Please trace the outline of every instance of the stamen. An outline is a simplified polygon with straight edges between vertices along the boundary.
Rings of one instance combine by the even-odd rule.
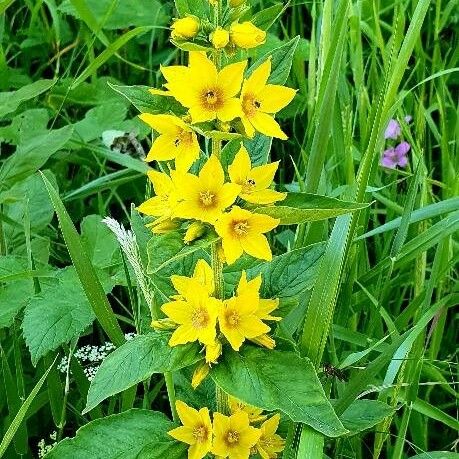
[[[199,442],[204,442],[207,440],[208,436],[208,430],[206,426],[202,425],[198,425],[194,427],[193,432],[193,437]]]
[[[233,310],[226,313],[226,320],[229,326],[233,327],[232,328],[236,327],[239,323],[240,319],[240,317],[237,311]]]
[[[239,442],[239,433],[236,431],[228,431],[226,436],[226,440],[229,445],[232,445]]]
[[[243,236],[247,235],[249,228],[250,228],[247,221],[239,221],[241,222],[236,222],[233,227],[236,234],[236,235],[241,236]]]
[[[193,313],[192,314],[191,321],[194,328],[198,329],[205,328],[207,325],[209,321],[209,316],[206,310],[201,308],[202,309],[195,309]]]
[[[214,203],[214,201],[215,195],[213,194],[209,191],[204,191],[199,193],[201,203],[206,207],[212,206]]]

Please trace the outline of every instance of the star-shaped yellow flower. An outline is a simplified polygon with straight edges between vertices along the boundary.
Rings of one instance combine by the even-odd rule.
[[[224,214],[219,218],[215,224],[215,229],[217,233],[222,239],[222,246],[226,260],[229,264],[233,263],[245,252],[254,257],[268,261],[272,259],[272,254],[271,249],[267,240],[263,233],[268,232],[278,226],[280,220],[266,215],[253,213],[237,206],[233,206],[230,212]]]
[[[179,325],[172,335],[169,341],[169,346],[174,346],[191,342],[198,341],[204,344],[214,344],[216,336],[216,324],[218,312],[221,308],[221,301],[209,296],[207,290],[195,280],[195,284],[192,289],[187,290],[185,298],[163,304],[161,308],[165,315]]]
[[[193,123],[197,123],[217,119],[224,122],[228,122],[241,115],[241,102],[236,97],[240,90],[243,78],[243,73],[247,65],[247,60],[228,65],[218,72],[214,63],[203,53],[190,53],[190,63],[188,67],[178,66],[171,68],[162,68],[162,72],[168,82],[164,85],[183,106],[188,108]]]
[[[249,78],[244,81],[241,93],[241,100],[243,115],[241,119],[248,136],[252,138],[256,131],[271,137],[279,138],[284,140],[288,138],[275,120],[273,115],[289,104],[297,92],[293,89],[279,85],[267,84],[267,81],[271,72],[271,59],[269,58],[252,72]]]
[[[270,331],[270,327],[263,323],[257,315],[259,300],[258,293],[253,289],[245,289],[243,293],[224,301],[222,306],[218,315],[218,320],[221,332],[226,338],[234,350],[238,351],[245,339],[254,338]]]
[[[244,146],[241,146],[232,163],[228,168],[228,172],[232,183],[241,184],[242,190],[239,196],[246,201],[251,203],[262,204],[270,204],[285,199],[287,193],[281,193],[269,188],[273,180],[279,164],[279,162],[253,167],[252,166],[249,154]]]
[[[276,432],[278,428],[280,418],[280,414],[275,414],[261,425],[260,429],[262,433],[256,445],[256,448],[262,459],[275,459],[278,457],[278,453],[282,452],[285,446],[285,442]]]
[[[279,299],[264,299],[260,298],[259,303],[256,314],[261,320],[265,320],[280,321],[282,317],[272,316],[271,313],[278,307],[279,303]],[[262,282],[262,278],[261,274],[249,281],[247,281],[247,275],[245,271],[243,271],[237,288],[237,294],[239,295],[243,294],[245,290],[255,290],[258,295]]]
[[[150,170],[147,174],[152,184],[156,196],[149,199],[136,208],[138,211],[150,216],[159,217],[152,223],[153,228],[171,218],[173,210],[177,203],[177,198],[178,198],[174,184],[171,178],[167,174],[153,170]]]
[[[198,411],[179,400],[176,403],[177,413],[183,425],[173,429],[167,433],[177,440],[190,445],[188,452],[188,459],[202,459],[211,451],[212,445],[212,425],[208,408],[202,408]]]
[[[204,259],[200,259],[196,262],[192,278],[179,275],[172,275],[171,278],[172,283],[175,289],[182,297],[186,297],[193,288],[196,282],[197,282],[205,288],[209,296],[213,295],[215,287],[214,284],[214,277],[212,268]]]
[[[215,455],[222,458],[237,459],[248,458],[252,448],[257,442],[261,434],[260,430],[250,426],[247,412],[239,411],[230,416],[226,416],[218,412],[214,413],[213,426],[214,435],[215,435],[212,451]]]
[[[172,115],[155,115],[148,113],[144,113],[138,116],[143,121],[160,134],[154,141],[145,161],[165,161],[175,159],[176,170],[181,170],[188,171],[194,161],[199,157],[200,147],[196,134],[183,120],[176,116]]]
[[[211,156],[201,170],[198,176],[188,173],[182,175],[175,182],[179,195],[182,200],[175,209],[174,216],[187,219],[194,219],[209,223],[214,223],[221,215],[223,211],[234,203],[241,189],[240,185],[225,182],[224,172],[220,162],[215,156]]]
[[[230,395],[229,398],[229,407],[231,414],[233,414],[239,411],[243,411],[247,413],[249,417],[249,423],[257,423],[266,420],[267,416],[262,414],[263,410],[254,406],[247,404],[236,398]]]

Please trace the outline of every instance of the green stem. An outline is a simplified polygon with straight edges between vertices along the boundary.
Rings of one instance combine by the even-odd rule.
[[[165,372],[164,375],[165,382],[172,415],[174,421],[178,423],[179,420],[176,408],[176,397],[174,384],[173,380],[173,376],[171,372]]]

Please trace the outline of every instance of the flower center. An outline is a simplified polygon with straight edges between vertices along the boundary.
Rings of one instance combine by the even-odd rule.
[[[249,178],[242,184],[243,188],[243,192],[248,193],[252,192],[254,187],[255,187],[256,183],[254,179]]]
[[[229,327],[233,328],[237,327],[240,321],[240,317],[239,313],[235,310],[231,310],[226,313],[226,321]]]
[[[193,430],[193,437],[195,438],[197,442],[201,442],[202,443],[206,441],[208,437],[208,430],[206,426],[204,425],[196,425]]]
[[[235,431],[228,431],[226,435],[226,443],[231,446],[239,442],[239,432]]]
[[[248,222],[246,221],[241,221],[239,222],[235,222],[233,226],[234,232],[235,232],[237,236],[243,236],[247,235],[249,228]]]
[[[242,106],[244,113],[247,117],[251,117],[255,115],[257,111],[261,108],[261,102],[256,99],[253,95],[246,94],[243,99]]]
[[[215,195],[213,194],[209,191],[201,191],[199,195],[200,202],[206,207],[212,206],[215,202]]]
[[[174,141],[174,146],[177,147],[178,147],[183,143],[186,145],[191,145],[192,143],[192,133],[184,131],[181,133],[180,133]]]
[[[223,105],[223,101],[219,90],[214,88],[210,88],[212,89],[207,89],[203,91],[202,98],[202,104],[205,109],[210,110],[215,110],[219,108]]]
[[[206,327],[209,321],[209,316],[206,310],[202,308],[198,308],[200,309],[195,309],[193,313],[192,312],[191,320],[193,327],[197,329],[201,329]]]

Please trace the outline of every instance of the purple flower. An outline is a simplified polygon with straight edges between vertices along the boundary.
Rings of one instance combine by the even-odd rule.
[[[401,128],[399,124],[395,119],[391,119],[389,122],[387,127],[385,131],[384,138],[387,139],[392,139],[396,140],[401,134]]]
[[[410,151],[410,145],[406,141],[402,142],[394,148],[392,147],[384,151],[383,155],[380,162],[382,166],[387,168],[394,169],[398,166],[401,167],[406,167],[408,163],[407,153]]]

